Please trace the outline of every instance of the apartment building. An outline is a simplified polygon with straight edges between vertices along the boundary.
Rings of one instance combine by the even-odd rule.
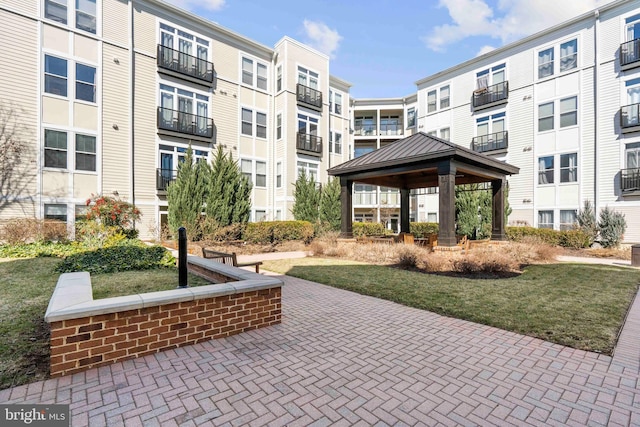
[[[53,0],[0,0],[0,39],[13,42],[0,44],[0,52],[8,58],[20,53],[20,68],[5,61],[0,67],[1,106],[17,118],[16,128],[25,147],[19,170],[14,172],[10,186],[4,184],[0,220],[22,216],[66,220],[72,232],[75,218],[86,210],[85,201],[93,194],[116,195],[139,206],[143,220],[136,225],[142,237],[155,237],[166,220],[168,184],[175,178],[177,166],[191,145],[196,161],[210,161],[214,147],[221,145],[238,163],[242,172],[252,181],[252,220],[291,218],[294,181],[302,169],[321,182],[327,180],[326,169],[348,159],[349,83],[330,75],[328,57],[286,36],[272,49],[190,13],[157,0],[79,0],[72,2]]]

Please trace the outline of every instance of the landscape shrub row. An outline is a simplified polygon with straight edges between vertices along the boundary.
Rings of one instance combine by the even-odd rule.
[[[421,238],[425,238],[431,234],[437,234],[439,230],[439,224],[432,222],[410,222],[410,230],[411,234],[415,237]]]
[[[589,248],[591,239],[589,234],[579,229],[565,230],[561,231],[543,228],[525,227],[506,227],[506,233],[509,240],[519,242],[531,237],[538,239],[544,243],[554,246],[559,246],[576,249]]]
[[[352,225],[352,232],[354,237],[378,236],[386,234],[386,229],[384,228],[383,224],[379,223],[367,222],[354,222]]]
[[[306,221],[262,221],[264,222],[248,223],[244,232],[244,238],[248,243],[265,244],[270,244],[279,243],[289,240],[301,240],[307,243],[313,239],[314,235],[314,227],[310,222]]]

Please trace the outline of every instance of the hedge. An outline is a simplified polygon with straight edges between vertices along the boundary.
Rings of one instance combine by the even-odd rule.
[[[354,237],[377,236],[386,234],[386,230],[382,223],[364,222],[352,222],[352,232]]]
[[[244,240],[250,243],[265,244],[271,244],[291,240],[301,240],[305,242],[311,241],[314,235],[314,227],[310,222],[306,221],[262,221],[264,222],[248,223],[244,233]]]
[[[431,222],[410,222],[410,233],[415,237],[421,238],[425,238],[431,234],[437,234],[439,231],[439,224]]]
[[[555,246],[560,246],[579,249],[589,247],[590,238],[588,234],[579,229],[566,230],[561,231],[543,228],[525,227],[506,227],[506,235],[509,240],[520,241],[527,237],[535,237],[539,239],[543,242]]]

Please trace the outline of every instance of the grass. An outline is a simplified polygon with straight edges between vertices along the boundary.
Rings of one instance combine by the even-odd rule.
[[[418,272],[402,270],[388,266],[366,264],[343,259],[311,258],[265,261],[264,269],[396,302],[401,304],[483,324],[531,336],[580,349],[611,354],[619,331],[627,311],[640,283],[640,277],[636,270],[600,265],[566,264],[532,265],[524,268],[521,274],[513,274],[509,277],[477,278]]]
[[[49,367],[49,328],[43,317],[60,274],[52,272],[61,259],[46,257],[27,259],[0,259],[0,339],[0,389],[18,385],[47,378]],[[177,286],[177,269],[158,269],[156,270],[132,271],[110,274],[95,275],[91,277],[95,299],[155,291],[173,289]],[[208,284],[205,280],[189,274],[189,286],[196,286]]]

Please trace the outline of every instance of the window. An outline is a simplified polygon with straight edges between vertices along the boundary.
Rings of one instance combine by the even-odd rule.
[[[506,65],[503,63],[476,73],[476,90],[481,91],[488,88],[490,86],[505,82],[505,69]]]
[[[267,90],[267,68],[265,65],[258,63],[257,66],[257,87],[260,89]]]
[[[550,184],[554,183],[554,156],[548,156],[544,157],[539,157],[539,177],[538,184]]]
[[[276,167],[276,188],[281,188],[282,186],[282,162],[277,162]]]
[[[245,84],[249,85],[253,85],[253,60],[246,58],[242,57],[242,82]]]
[[[318,74],[303,67],[298,67],[298,83],[303,85],[318,90],[318,80],[319,76]]]
[[[560,72],[566,71],[577,67],[577,39],[576,39],[560,44]]]
[[[65,97],[67,96],[67,62],[66,60],[48,55],[45,55],[45,92],[48,93],[58,95]]]
[[[354,158],[356,158],[366,154],[370,152],[374,151],[375,148],[373,147],[360,147],[356,146],[355,149],[354,154]]]
[[[241,167],[241,174],[247,178],[249,182],[254,182],[252,181],[253,169],[253,162],[250,160],[241,159],[240,165]]]
[[[252,118],[253,114],[252,110],[248,109],[242,108],[242,126],[241,124],[242,129],[241,131],[243,135],[246,135],[251,136],[253,127]]]
[[[332,132],[331,133],[333,136],[333,145],[334,147],[333,152],[336,154],[342,154],[342,133]]]
[[[276,210],[275,218],[273,218],[277,221],[281,221],[282,219],[282,211],[279,209]]]
[[[301,161],[297,162],[298,175],[300,175],[304,172],[307,176],[312,178],[317,184],[318,180],[318,163],[313,163]]]
[[[278,92],[282,90],[282,65],[279,65],[277,68],[277,72],[276,89]]]
[[[554,129],[554,102],[539,105],[538,119],[539,123],[539,127],[538,131],[541,132]]]
[[[240,167],[242,175],[244,176],[256,187],[264,188],[266,185],[267,171],[266,162],[260,161],[256,161],[245,159],[240,159]],[[254,162],[255,164],[255,173],[254,170]]]
[[[554,219],[554,211],[552,210],[546,210],[544,211],[539,211],[538,214],[538,228],[546,228],[553,229]]]
[[[44,204],[44,218],[49,219],[58,220],[66,222],[67,218],[67,208],[66,204]]]
[[[266,138],[267,136],[267,117],[265,113],[256,112],[256,136],[260,138]]]
[[[577,97],[572,97],[560,100],[560,127],[572,126],[577,124]]]
[[[256,176],[255,183],[256,187],[266,187],[266,181],[267,171],[266,162],[256,161]]]
[[[376,134],[376,129],[377,125],[376,121],[373,116],[362,116],[355,118],[355,134],[363,136],[374,135]]]
[[[45,0],[45,18],[55,21],[59,22],[66,25],[67,23],[67,0]]]
[[[177,66],[179,72],[210,80],[208,76],[212,71],[208,62],[208,57],[209,41],[203,39],[194,35],[160,22],[160,33],[161,45],[169,49],[163,50],[164,61],[166,61],[165,66],[172,68]]]
[[[298,114],[298,133],[303,134],[317,136],[318,130],[318,122],[319,122],[318,118],[313,117],[301,114]]]
[[[450,128],[442,128],[440,131],[440,138],[446,140],[450,140]]]
[[[86,135],[76,134],[75,156],[76,160],[75,165],[76,170],[89,171],[96,171],[96,137]]]
[[[573,229],[577,221],[577,214],[576,210],[560,210],[560,230],[569,230]]]
[[[442,109],[447,108],[450,106],[449,87],[448,85],[441,88],[440,89],[440,108]]]
[[[95,95],[96,90],[95,84],[96,68],[77,63],[76,66],[76,99],[96,103]]]
[[[625,152],[626,168],[629,169],[636,169],[640,168],[640,142],[635,143],[626,144],[625,148]]]
[[[435,223],[439,222],[437,220],[437,213],[435,212],[431,212],[427,213],[427,222]]]
[[[573,153],[569,154],[564,154],[560,155],[560,183],[571,182],[577,182],[577,153]]]
[[[554,48],[548,48],[538,53],[538,78],[541,79],[550,76],[554,74]]]
[[[209,97],[206,95],[174,87],[164,84],[160,84],[160,102],[161,112],[160,123],[163,128],[175,131],[205,136],[211,136],[213,132],[210,122],[208,111],[209,107]]]
[[[44,153],[44,167],[67,169],[67,133],[59,131],[51,130],[45,130]]]
[[[437,94],[436,90],[434,90],[427,93],[427,111],[428,113],[436,111]]]
[[[414,107],[412,107],[407,110],[407,124],[408,128],[415,127],[416,123],[416,111]]]
[[[265,221],[267,218],[266,210],[255,210],[255,220],[256,222]]]
[[[427,133],[428,136],[432,136],[436,137],[437,135],[437,130],[433,130],[428,132]]]
[[[335,114],[342,114],[342,95],[339,93],[335,93],[334,96],[334,110]]]
[[[96,0],[75,0],[76,6],[76,28],[95,34],[96,32]]]
[[[282,138],[282,114],[280,113],[281,114],[277,114],[277,121],[276,134],[277,140],[283,139]]]
[[[402,124],[399,116],[383,115],[385,116],[380,116],[380,135],[397,135],[401,134]]]

